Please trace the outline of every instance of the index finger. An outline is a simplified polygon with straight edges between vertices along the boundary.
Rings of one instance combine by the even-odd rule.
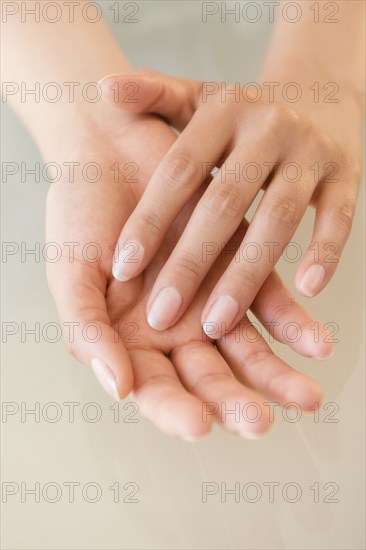
[[[117,243],[113,272],[114,277],[121,281],[126,281],[142,272],[154,257],[171,225],[179,213],[195,192],[205,180],[218,161],[223,155],[229,141],[232,130],[230,121],[223,125],[221,115],[212,116],[207,122],[203,111],[197,111],[191,122],[172,146],[154,173],[142,197],[123,228]],[[215,134],[220,119],[220,136]]]

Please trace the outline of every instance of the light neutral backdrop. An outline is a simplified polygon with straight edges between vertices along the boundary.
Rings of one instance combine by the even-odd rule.
[[[22,342],[21,327],[58,322],[57,313],[47,289],[44,263],[14,255],[2,264],[2,323],[16,322],[20,330],[3,345],[1,380],[3,407],[15,414],[2,417],[2,488],[18,490],[2,504],[2,548],[11,550],[86,549],[364,549],[364,369],[363,282],[364,278],[363,195],[361,191],[353,232],[335,278],[321,296],[310,301],[302,300],[318,321],[338,324],[336,352],[331,360],[320,362],[304,359],[279,344],[274,347],[287,362],[314,377],[325,388],[325,404],[317,417],[304,415],[298,422],[287,422],[276,408],[275,423],[269,436],[258,442],[246,441],[215,428],[210,438],[192,445],[163,435],[134,412],[134,405],[119,404],[119,419],[115,418],[116,407],[95,381],[91,372],[67,355],[62,342],[51,343],[28,335]],[[265,19],[257,23],[222,23],[217,18],[205,25],[201,21],[201,2],[160,2],[152,1],[139,2],[139,24],[112,24],[111,2],[103,2],[103,8],[120,43],[136,66],[148,66],[171,73],[206,80],[249,82],[256,79],[268,42],[271,26]],[[24,243],[31,249],[35,242],[44,242],[44,214],[47,183],[23,182],[17,176],[2,184],[2,240],[7,242]],[[16,117],[5,106],[2,123],[2,161],[32,164],[41,160],[35,146]],[[311,233],[313,213],[308,212],[295,238],[304,250]],[[282,261],[279,270],[292,289],[296,265]],[[221,482],[233,489],[238,482],[242,497],[237,503],[233,494],[222,497]],[[202,483],[211,483],[218,492],[202,501]],[[26,491],[39,482],[41,493],[40,503]],[[67,483],[76,482],[74,502],[70,502]],[[35,407],[40,409],[39,421],[24,411]],[[276,482],[274,501],[270,503],[268,485]],[[76,403],[74,422],[69,419],[70,402]],[[112,487],[120,486],[120,499],[115,503]],[[102,494],[98,503],[87,502],[94,499],[96,486]],[[52,503],[58,487],[62,492],[59,501]],[[314,498],[314,488],[319,487],[319,502]],[[292,503],[297,489],[299,500]],[[92,421],[99,410],[100,420]],[[62,417],[52,423],[55,414]]]

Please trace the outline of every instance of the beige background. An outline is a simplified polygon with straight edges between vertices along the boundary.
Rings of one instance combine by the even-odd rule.
[[[18,484],[19,492],[2,505],[2,547],[8,549],[300,549],[364,549],[364,397],[363,282],[364,278],[363,195],[362,191],[352,235],[336,277],[320,297],[305,303],[318,321],[338,323],[339,329],[335,357],[320,363],[302,358],[280,344],[275,347],[290,364],[311,374],[325,388],[325,402],[334,404],[320,411],[319,423],[312,417],[303,417],[296,423],[286,422],[278,408],[275,413],[276,422],[268,438],[257,442],[245,441],[215,428],[210,438],[193,445],[166,437],[121,403],[119,423],[113,421],[112,403],[95,382],[91,373],[67,355],[62,342],[49,343],[43,339],[38,343],[29,335],[23,343],[19,333],[3,344],[2,400],[20,408],[40,406],[41,412],[39,423],[29,414],[23,422],[19,412],[2,420],[2,481]],[[209,80],[249,81],[255,79],[265,52],[271,27],[264,19],[260,23],[221,24],[219,18],[207,25],[201,24],[201,2],[153,2],[140,2],[139,24],[111,24],[121,44],[136,66],[149,66],[176,74]],[[28,324],[58,322],[57,315],[46,285],[44,264],[29,258],[24,264],[17,254],[2,265],[2,321]],[[21,182],[18,177],[2,185],[2,241],[23,242],[32,247],[36,241],[44,242],[44,210],[48,183]],[[2,162],[32,163],[42,161],[22,125],[8,109],[4,107],[2,125]],[[254,492],[236,502],[232,494],[222,503],[219,492],[202,502],[202,482],[235,484],[258,483],[263,492],[257,503],[248,502]],[[51,489],[38,504],[30,494],[21,502],[21,482],[29,488],[37,482],[43,487],[50,482],[58,483],[63,493],[58,503],[46,502],[56,494]],[[114,502],[110,486],[117,482],[138,484],[137,502]],[[80,490],[88,482],[96,483],[103,493],[98,503],[86,502]],[[304,249],[309,238],[313,213],[309,211],[295,238]],[[290,503],[281,495],[284,484],[298,483],[302,493],[298,502]],[[296,264],[281,262],[281,273],[292,289]],[[66,482],[78,482],[74,503],[69,503]],[[273,504],[268,499],[268,482],[279,482]],[[339,486],[335,504],[323,501],[335,485]],[[58,422],[49,422],[56,409],[46,405],[56,402],[62,415]],[[74,422],[69,421],[67,402],[77,402]],[[320,485],[320,503],[314,502],[314,493],[308,488],[315,483]],[[103,416],[97,423],[88,421],[96,412],[95,406],[84,406],[94,402]],[[121,501],[131,493],[133,485],[121,491]],[[108,16],[110,2],[103,2],[103,10]],[[91,488],[87,498],[95,496]]]

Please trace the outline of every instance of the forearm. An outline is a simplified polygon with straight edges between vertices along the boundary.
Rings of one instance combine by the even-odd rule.
[[[26,22],[22,22],[19,13],[9,17],[3,24],[2,53],[2,89],[3,101],[9,102],[28,128],[46,158],[57,148],[65,151],[74,140],[80,141],[96,128],[101,132],[109,130],[105,122],[119,117],[122,121],[131,118],[121,111],[116,111],[112,117],[107,115],[114,107],[106,104],[99,98],[94,102],[98,91],[97,87],[88,83],[94,83],[107,74],[123,72],[131,68],[126,57],[122,53],[106,24],[102,21],[91,23],[81,16],[81,9],[75,10],[74,21],[70,21],[69,12],[65,10],[64,2],[59,2],[62,16],[59,22],[51,23],[41,18],[40,22],[35,22],[33,17],[27,17]],[[35,94],[26,92],[31,89],[36,90]]]
[[[364,95],[364,65],[365,35],[364,37],[365,6],[363,1],[353,0],[330,2],[325,12],[326,3],[320,1],[313,4],[309,2],[301,3],[301,16],[297,22],[290,23],[279,13],[269,50],[261,75],[261,81],[284,82],[294,81],[305,87],[317,82],[322,85],[328,82],[335,82],[339,87],[339,97],[352,95],[362,110]],[[334,6],[339,6],[339,11],[331,16],[329,9]],[[285,3],[278,8],[280,12]]]

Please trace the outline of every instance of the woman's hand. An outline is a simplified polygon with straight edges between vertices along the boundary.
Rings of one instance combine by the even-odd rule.
[[[148,70],[107,77],[102,82],[104,97],[129,112],[152,112],[161,115],[182,132],[158,166],[141,200],[126,222],[118,239],[118,256],[112,271],[117,280],[126,281],[141,274],[155,256],[174,220],[215,166],[219,168],[195,209],[177,245],[159,274],[150,294],[147,306],[148,323],[160,331],[172,326],[182,317],[210,269],[237,228],[261,188],[266,190],[235,257],[227,267],[207,299],[201,318],[204,327],[214,326],[218,329],[209,336],[216,338],[229,331],[240,321],[293,235],[308,205],[316,206],[316,219],[311,243],[299,266],[296,277],[296,288],[305,296],[314,296],[324,288],[332,277],[351,228],[360,178],[360,116],[343,116],[338,104],[332,111],[329,105],[295,110],[287,105],[253,100],[253,91],[225,84],[205,83],[175,78]],[[125,260],[131,255],[132,246],[135,252],[133,263]],[[347,104],[354,106],[352,97]]]
[[[137,205],[154,170],[175,141],[174,133],[162,122],[151,117],[145,117],[126,125],[117,124],[115,129],[101,135],[97,133],[78,145],[72,146],[67,157],[60,158],[60,163],[75,163],[75,177],[52,184],[47,203],[47,240],[63,247],[63,255],[60,261],[47,264],[49,285],[56,302],[65,332],[67,348],[81,361],[92,368],[103,386],[116,399],[126,396],[132,391],[142,413],[166,433],[190,439],[208,434],[213,418],[230,431],[246,437],[254,437],[263,433],[270,427],[270,406],[264,402],[269,399],[281,403],[296,402],[304,411],[316,407],[321,398],[321,390],[310,378],[295,371],[273,354],[261,335],[244,315],[233,332],[215,344],[201,331],[200,314],[204,304],[244,236],[246,228],[242,223],[201,285],[193,301],[175,326],[163,332],[154,331],[147,323],[145,315],[147,300],[159,272],[174,248],[196,203],[203,191],[199,190],[176,220],[153,259],[143,273],[128,282],[120,282],[111,276],[115,244],[122,227]],[[314,357],[327,357],[332,349],[322,328],[318,344],[314,342],[313,321],[292,298],[274,271],[264,284],[253,304],[253,312],[278,340],[285,342],[289,322],[296,323],[301,329],[301,339],[292,338],[291,346],[300,353]],[[89,163],[97,163],[103,176],[96,182],[89,181],[97,174],[96,167],[88,172],[88,178],[82,177],[82,169]],[[227,413],[240,403],[240,416]]]

